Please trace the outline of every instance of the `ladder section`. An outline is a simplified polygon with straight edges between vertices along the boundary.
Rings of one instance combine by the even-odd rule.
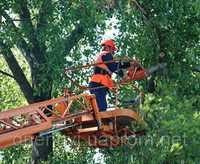
[[[52,127],[52,121],[48,116],[47,118],[46,113],[52,109],[48,108],[53,104],[55,104],[61,102],[65,100],[63,96],[58,98],[47,101],[42,102],[33,104],[23,107],[6,111],[0,113],[0,148],[4,148],[31,140],[35,137],[35,135],[42,131],[46,131]],[[50,112],[49,113],[52,115]]]
[[[21,143],[26,141],[32,139],[34,134],[38,133],[40,131],[46,130],[50,128],[51,128],[51,121],[49,121],[47,117],[36,107],[32,108],[27,109],[25,108],[19,109],[0,113],[0,148],[4,148],[13,145]]]
[[[114,147],[119,146],[125,143],[130,136],[137,136],[138,132],[134,127],[132,130],[132,125],[139,123],[140,117],[139,113],[137,112],[125,109],[116,109],[112,111],[99,112],[95,97],[94,95],[86,94],[81,94],[79,95],[70,95],[33,104],[23,107],[3,112],[0,113],[0,149],[8,147],[28,141],[32,140],[39,136],[44,136],[56,132],[61,131],[65,135],[70,137],[75,140],[79,139],[87,142],[90,146],[95,147]],[[125,136],[125,140],[123,139]]]
[[[83,116],[92,115],[94,109],[91,103],[95,100],[94,96],[86,94],[81,94],[79,95],[72,95],[63,97],[59,97],[54,99],[49,100],[33,104],[23,107],[6,111],[0,113],[0,149],[12,146],[18,144],[23,143],[27,141],[32,140],[36,137],[41,134],[46,134],[76,126],[81,124],[80,119]],[[71,110],[74,109],[75,111]],[[91,118],[94,119],[94,117]]]

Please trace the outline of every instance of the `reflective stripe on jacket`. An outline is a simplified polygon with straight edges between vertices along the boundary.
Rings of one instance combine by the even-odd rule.
[[[89,81],[99,83],[110,89],[112,89],[114,87],[114,83],[112,79],[111,80],[112,71],[110,71],[106,64],[104,62],[102,58],[105,55],[109,53],[110,52],[104,51],[103,51],[99,53],[97,57],[96,62],[97,63],[96,67],[99,67],[103,69],[109,73],[110,74],[96,74],[92,75],[91,80]]]
[[[111,76],[112,74],[112,73],[104,62],[102,58],[102,57],[110,52],[107,51],[103,51],[99,53],[98,52],[97,57],[95,63],[97,63],[96,66],[101,68],[108,72]]]
[[[90,81],[93,82],[99,83],[110,89],[112,89],[114,87],[114,83],[110,76],[108,75],[99,74],[96,74],[92,75],[92,76]]]

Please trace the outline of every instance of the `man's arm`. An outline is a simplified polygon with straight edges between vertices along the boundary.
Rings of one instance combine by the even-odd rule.
[[[113,72],[117,74],[121,77],[123,77],[123,73],[122,69],[125,69],[130,67],[130,62],[126,62],[120,61],[119,62],[113,61],[113,57],[112,54],[106,54],[108,55],[104,55],[102,58],[102,59],[106,64],[110,71]],[[109,62],[112,61],[114,62],[108,63],[105,62]]]

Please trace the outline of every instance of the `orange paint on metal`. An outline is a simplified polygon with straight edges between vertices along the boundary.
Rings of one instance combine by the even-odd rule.
[[[48,130],[50,130],[54,127],[58,128],[62,128],[64,126],[72,125],[74,128],[68,128],[62,131],[64,135],[70,136],[73,140],[78,138],[87,142],[90,146],[95,147],[106,147],[113,146],[111,147],[119,146],[125,143],[121,141],[122,137],[127,137],[136,133],[128,128],[132,122],[136,122],[140,119],[140,115],[136,112],[126,109],[118,109],[111,111],[99,112],[97,105],[96,100],[94,95],[86,94],[82,94],[78,95],[72,95],[65,97],[59,97],[55,99],[37,103],[11,110],[0,113],[0,148],[4,148],[29,141],[34,139],[38,134]],[[80,105],[80,109],[76,109],[76,112],[72,111],[74,102]],[[104,142],[104,140],[109,140],[109,142]]]

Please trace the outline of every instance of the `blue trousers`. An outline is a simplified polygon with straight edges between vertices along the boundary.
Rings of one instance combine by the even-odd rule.
[[[108,88],[104,87],[102,87],[104,86],[98,83],[92,82],[90,82],[89,85],[90,89],[91,87],[90,93],[95,95],[96,97],[97,104],[100,112],[102,111],[106,111],[107,107],[107,105],[106,96],[108,92]],[[93,88],[95,89],[92,89]]]

